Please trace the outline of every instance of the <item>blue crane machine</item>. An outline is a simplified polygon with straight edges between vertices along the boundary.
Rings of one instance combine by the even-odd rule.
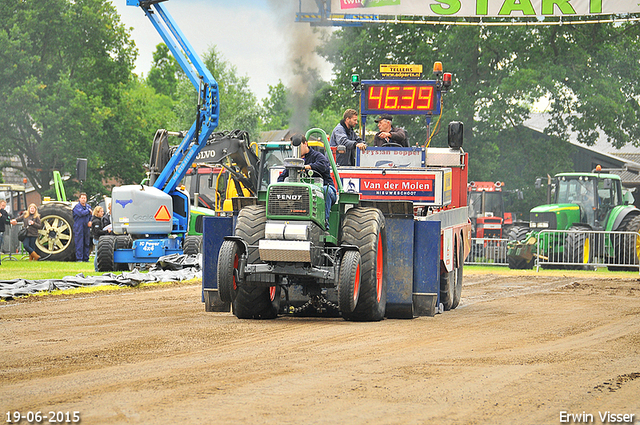
[[[112,188],[112,217],[113,235],[100,237],[97,252],[98,269],[102,271],[122,270],[135,263],[154,263],[162,256],[183,253],[184,240],[187,232],[190,212],[189,195],[179,186],[194,160],[218,125],[219,113],[219,99],[218,84],[162,4],[163,0],[127,0],[127,5],[140,7],[156,29],[199,93],[196,120],[152,186],[141,185],[126,185]]]

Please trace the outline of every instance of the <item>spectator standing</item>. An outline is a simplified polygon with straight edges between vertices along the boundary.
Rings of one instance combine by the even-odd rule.
[[[102,219],[102,227],[103,229],[108,226],[111,225],[111,202],[108,202],[107,205],[107,211],[104,215]]]
[[[81,261],[88,262],[90,255],[90,234],[92,210],[90,206],[87,203],[87,196],[84,192],[79,195],[78,202],[72,210],[74,222],[73,228],[76,253],[76,261]]]
[[[394,143],[403,147],[408,147],[408,144],[405,131],[403,129],[394,127],[392,124],[393,117],[388,114],[381,114],[375,121],[378,125],[379,131],[374,138],[374,146],[380,147],[389,143]]]
[[[91,223],[91,233],[95,250],[94,251],[94,270],[97,271],[97,250],[99,239],[102,236],[110,233],[110,230],[104,230],[103,217],[104,219],[104,209],[100,206],[96,206],[93,212],[93,217]]]
[[[10,218],[6,210],[6,202],[4,199],[0,199],[0,255],[2,252],[3,240],[5,231],[8,230],[6,226],[10,224]],[[1,265],[1,259],[0,262]]]
[[[357,148],[364,152],[367,146],[361,138],[356,133],[354,129],[358,122],[358,113],[353,109],[348,109],[343,113],[343,118],[340,122],[334,129],[331,134],[330,141],[330,146],[345,146],[345,153],[337,153],[337,164],[344,166],[351,166],[355,165],[355,149]]]
[[[22,222],[27,230],[27,235],[24,241],[22,242],[25,249],[29,254],[30,261],[35,261],[39,260],[40,256],[35,250],[39,230],[43,227],[41,221],[39,213],[36,205],[32,203],[21,217],[10,221],[12,225],[17,225],[18,222]]]

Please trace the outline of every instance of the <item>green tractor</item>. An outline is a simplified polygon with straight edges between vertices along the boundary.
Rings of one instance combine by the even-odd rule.
[[[239,318],[275,318],[280,308],[281,291],[288,281],[304,282],[304,290],[311,304],[326,304],[323,293],[329,288],[338,288],[339,309],[346,320],[379,321],[385,316],[386,286],[383,282],[383,269],[386,258],[385,218],[379,209],[360,207],[359,194],[346,192],[342,189],[335,163],[330,155],[330,161],[338,186],[340,197],[332,209],[329,222],[325,224],[325,200],[322,177],[304,171],[304,161],[295,154],[289,158],[284,158],[284,167],[289,170],[289,178],[286,182],[269,184],[267,191],[259,194],[258,199],[265,202],[243,207],[237,217],[234,236],[226,238],[219,251],[217,278],[221,301],[233,303],[233,312]],[[334,274],[335,261],[340,264],[338,276]],[[299,139],[293,139],[292,144],[295,150],[299,145]]]
[[[515,225],[508,234],[509,241],[507,254],[509,267],[513,269],[529,269],[533,267],[536,256],[552,263],[592,263],[596,257],[603,259],[610,259],[612,264],[637,264],[640,251],[640,246],[630,238],[605,232],[604,237],[596,237],[595,231],[618,232],[640,232],[640,210],[632,205],[633,199],[630,193],[622,190],[620,176],[613,174],[596,172],[594,173],[560,173],[554,177],[555,195],[554,203],[536,207],[531,210],[529,226]],[[570,230],[567,233],[542,232],[546,230]]]

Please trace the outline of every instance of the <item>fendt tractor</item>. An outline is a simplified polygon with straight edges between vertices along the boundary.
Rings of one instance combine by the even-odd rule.
[[[299,315],[333,315],[356,321],[376,321],[385,318],[414,318],[456,308],[460,301],[463,262],[470,249],[470,225],[466,203],[467,167],[468,156],[462,149],[462,124],[455,122],[448,126],[449,148],[399,147],[394,144],[357,151],[356,166],[338,168],[324,130],[314,129],[307,131],[307,140],[314,133],[320,133],[321,149],[328,157],[339,198],[331,208],[329,222],[325,224],[325,201],[322,178],[304,170],[304,161],[298,155],[300,139],[295,137],[289,142],[260,144],[260,164],[258,197],[236,199],[233,217],[204,217],[203,278],[203,299],[206,311],[231,311],[240,319],[272,319],[280,314]],[[441,110],[441,95],[451,84],[451,73],[444,74],[438,62],[435,80],[374,80],[358,82],[363,129],[368,115],[384,113],[426,115],[428,121]],[[283,169],[288,169],[288,178],[283,182],[276,182]]]
[[[188,42],[174,21],[161,4],[163,0],[127,0],[127,5],[141,8],[152,23],[198,92],[198,104],[195,122],[186,133],[182,141],[169,157],[163,155],[170,150],[165,141],[167,137],[166,130],[158,130],[154,140],[154,150],[157,154],[150,167],[157,171],[151,187],[143,184],[114,187],[112,193],[112,222],[114,235],[100,237],[97,252],[97,264],[100,271],[124,270],[131,264],[156,262],[160,257],[173,254],[181,254],[192,245],[187,237],[189,229],[191,211],[190,196],[181,186],[182,181],[196,159],[199,152],[211,142],[210,138],[218,124],[219,108],[218,84]],[[218,155],[221,162],[228,154],[225,149],[246,141],[235,138],[226,138],[220,141],[221,147],[212,151],[212,155]]]
[[[638,233],[640,229],[640,211],[635,207],[629,193],[622,189],[620,177],[616,174],[602,173],[599,167],[592,173],[561,173],[556,175],[552,184],[555,188],[554,203],[535,207],[530,212],[530,222],[528,227],[520,225],[513,226],[509,234],[508,261],[510,269],[531,269],[534,265],[536,256],[550,263],[569,263],[570,267],[585,268],[582,264],[593,263],[594,258],[609,259],[611,264],[637,264],[639,251],[634,239],[609,232],[631,232]],[[601,237],[596,237],[596,232],[604,231]],[[553,232],[557,230],[570,232]]]

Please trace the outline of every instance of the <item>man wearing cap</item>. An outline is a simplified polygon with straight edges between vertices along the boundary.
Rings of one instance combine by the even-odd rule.
[[[343,113],[343,118],[333,131],[330,138],[330,146],[345,146],[345,152],[336,154],[337,164],[343,166],[351,166],[355,165],[355,149],[357,148],[363,151],[366,149],[366,145],[360,137],[358,137],[354,129],[358,121],[358,113],[353,109],[348,109]]]
[[[393,117],[388,114],[381,114],[375,121],[377,124],[380,131],[374,136],[374,145],[379,147],[389,143],[394,143],[404,147],[408,147],[408,144],[405,131],[402,129],[393,127],[392,122]]]
[[[323,178],[323,191],[325,199],[325,222],[328,229],[329,216],[331,207],[337,200],[337,192],[331,174],[331,167],[329,161],[326,156],[322,153],[308,147],[308,142],[304,135],[296,133],[291,138],[293,142],[297,138],[300,142],[300,154],[304,161],[304,169],[308,171],[312,170]],[[277,182],[284,182],[289,175],[289,169],[285,169],[279,176]]]

